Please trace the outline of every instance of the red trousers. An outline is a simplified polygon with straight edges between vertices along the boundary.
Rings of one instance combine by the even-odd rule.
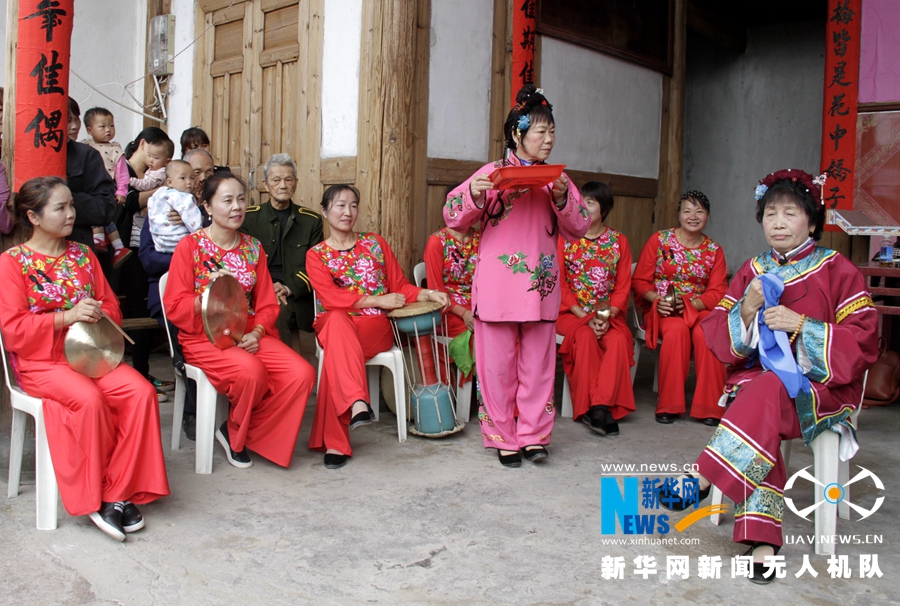
[[[764,372],[741,386],[737,395],[725,414],[719,427],[697,461],[699,471],[735,503],[734,541],[741,542],[763,541],[774,545],[782,545],[782,530],[783,492],[786,481],[786,471],[780,448],[781,440],[800,438],[801,432],[796,407],[780,380],[773,372]]]
[[[570,330],[581,321],[573,313],[561,313],[556,323],[557,333],[568,338],[576,337],[571,351],[562,358],[569,381],[575,422],[579,421],[592,405],[604,405],[608,407],[614,419],[618,420],[635,410],[635,404],[630,369],[633,364],[633,340],[629,329],[623,321],[614,318],[608,331],[598,340],[589,326],[582,324],[573,335]]]
[[[696,385],[690,415],[696,418],[721,418],[725,409],[718,406],[718,402],[723,393],[725,378],[725,366],[717,360],[708,347],[701,326],[702,320],[708,315],[709,310],[700,311],[694,326],[688,327],[682,316],[671,316],[659,319],[659,335],[661,339],[659,358],[659,397],[656,413],[683,414],[686,408],[685,395],[685,386],[690,368],[690,360],[693,349],[696,375]]]
[[[387,316],[350,316],[346,311],[330,311],[319,316],[314,325],[318,340],[323,350],[322,371],[318,387],[315,414],[309,442],[309,449],[321,451],[332,449],[347,455],[353,455],[349,437],[349,426],[352,405],[357,401],[369,402],[365,362],[379,353],[389,350],[393,344],[393,333]],[[406,405],[398,401],[397,406]]]
[[[301,356],[275,336],[267,335],[260,340],[258,353],[252,354],[236,347],[221,350],[211,344],[204,336],[180,334],[186,361],[202,369],[217,391],[227,396],[231,404],[227,424],[231,446],[236,452],[248,448],[276,464],[287,468],[290,464],[306,405],[315,381],[315,370]]]
[[[153,386],[130,366],[122,364],[104,377],[91,379],[71,369],[64,361],[53,363],[28,361],[18,358],[21,386],[28,394],[43,399],[43,409],[52,462],[64,507],[70,515],[86,515],[99,510],[102,502],[132,501],[136,504],[148,503],[170,493],[161,443],[158,403]]]

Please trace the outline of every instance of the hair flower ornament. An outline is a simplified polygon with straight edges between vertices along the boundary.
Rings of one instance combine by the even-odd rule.
[[[521,131],[528,129],[530,125],[530,119],[528,115],[522,115],[518,117],[517,128]]]
[[[820,199],[824,205],[824,196],[822,188],[825,181],[826,175],[821,175],[815,178],[810,174],[798,169],[786,169],[771,173],[761,180],[756,188],[756,199],[759,200],[765,195],[769,188],[781,181],[789,181],[801,187],[815,199]]]

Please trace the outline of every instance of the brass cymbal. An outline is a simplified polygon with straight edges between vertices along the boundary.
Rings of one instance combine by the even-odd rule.
[[[246,328],[248,309],[247,300],[243,289],[237,279],[228,275],[222,275],[212,282],[201,297],[201,317],[205,333],[212,344],[221,349],[227,349],[240,342],[245,332]]]
[[[104,376],[113,370],[122,362],[124,355],[124,339],[112,320],[105,315],[96,323],[77,322],[70,326],[64,341],[64,351],[68,364],[73,370],[91,378],[96,378]]]
[[[675,304],[675,296],[676,296],[674,284],[669,284],[666,293],[667,294],[663,297],[663,301],[669,304],[674,308]]]
[[[609,323],[610,318],[611,314],[611,310],[610,305],[608,300],[602,300],[597,303],[594,309],[595,317],[599,320],[604,323]]]

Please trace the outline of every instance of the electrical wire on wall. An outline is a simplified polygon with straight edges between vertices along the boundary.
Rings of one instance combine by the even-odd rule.
[[[161,76],[157,75],[165,66],[163,65],[124,85],[116,82],[94,85],[77,73],[75,69],[70,67],[70,72],[95,92],[127,110],[165,125],[167,119],[166,103],[169,95],[175,92],[175,88],[169,85],[169,79],[167,75]],[[130,89],[135,84],[142,81],[148,77],[152,77],[154,82],[153,93],[154,101],[149,104],[145,104],[134,96]],[[195,38],[191,42],[172,57],[171,62],[192,47],[199,41],[220,21],[238,0],[233,0],[227,7],[221,11],[218,18],[214,20]],[[140,109],[140,110],[125,104],[125,98],[116,99],[105,93],[97,87],[118,86],[123,89],[123,97],[125,92]],[[142,110],[156,111],[162,114],[162,118],[148,113]],[[92,93],[81,103],[86,103]]]

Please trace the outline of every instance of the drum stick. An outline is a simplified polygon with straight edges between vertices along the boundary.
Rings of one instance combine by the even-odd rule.
[[[100,312],[102,317],[109,321],[116,329],[130,344],[135,345],[135,343],[130,337],[119,325],[114,322],[112,318],[105,313],[101,307]]]

